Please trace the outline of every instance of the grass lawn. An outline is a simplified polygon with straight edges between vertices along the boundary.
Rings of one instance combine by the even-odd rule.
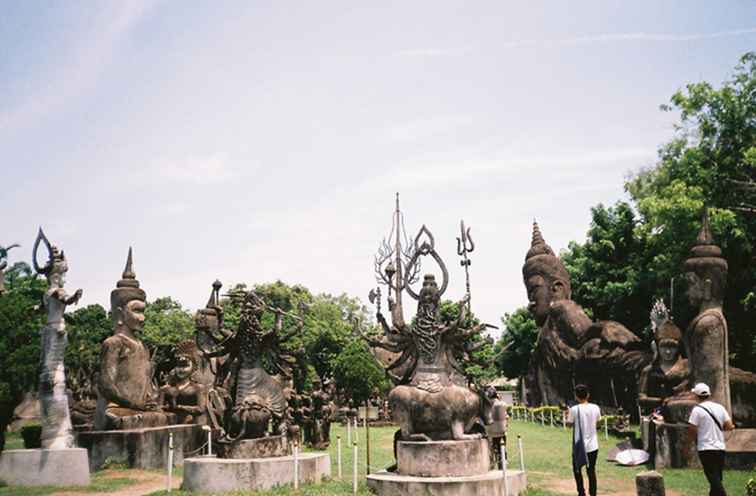
[[[526,496],[556,496],[574,493],[570,456],[570,433],[560,428],[545,427],[520,421],[511,422],[508,447],[511,468],[519,468],[519,455],[517,449],[517,435],[523,438],[525,464],[530,486]],[[254,494],[261,496],[347,495],[352,493],[351,481],[353,466],[352,449],[348,447],[346,429],[339,425],[333,425],[330,451],[332,470],[332,479],[318,486],[303,486],[296,492],[289,487]],[[646,470],[645,467],[622,467],[602,460],[608,448],[619,440],[611,438],[607,442],[601,434],[598,466],[599,494],[613,494],[619,496],[635,495],[634,477],[637,473]],[[663,471],[668,496],[704,496],[708,494],[708,485],[701,470],[669,469]],[[373,472],[393,464],[392,443],[395,427],[371,428],[371,465]],[[130,470],[110,470],[93,474],[92,484],[83,490],[77,489],[79,493],[106,493],[138,483],[130,474]],[[740,471],[725,471],[725,484],[729,495],[745,494],[744,486],[749,478],[756,477],[756,473]],[[365,482],[366,466],[366,457],[364,429],[360,428],[358,434],[358,472],[360,479],[358,495],[370,495]],[[0,496],[13,495],[28,496],[45,495],[62,492],[63,488],[26,488],[0,487]],[[343,480],[337,480],[337,435],[342,437],[342,466]],[[187,496],[191,493],[175,490],[169,494],[176,496]],[[148,493],[152,496],[167,495],[166,490]],[[180,478],[182,473],[181,467],[174,470],[174,477]]]

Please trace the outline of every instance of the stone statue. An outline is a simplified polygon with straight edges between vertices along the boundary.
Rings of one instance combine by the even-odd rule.
[[[144,314],[146,294],[140,287],[133,269],[132,251],[130,247],[122,278],[111,293],[111,312],[114,323],[114,333],[103,342],[101,347],[97,411],[95,417],[95,430],[114,430],[162,426],[174,423],[174,415],[163,412],[160,407],[159,391],[153,382],[153,364],[150,359],[150,353],[139,337],[144,325]]]
[[[41,438],[42,448],[49,449],[71,448],[75,446],[73,438],[65,376],[64,357],[68,338],[66,333],[64,316],[66,305],[77,304],[83,294],[80,288],[72,295],[68,295],[64,288],[66,275],[68,268],[64,253],[50,243],[40,227],[33,251],[33,262],[36,272],[45,275],[48,283],[48,288],[43,298],[43,302],[47,312],[47,322],[41,332],[42,340],[40,365],[41,371],[40,375],[39,394],[41,409],[42,431]],[[43,267],[38,264],[38,250],[40,243],[44,244],[48,253],[48,260]]]
[[[177,424],[199,424],[203,425],[207,423],[207,408],[208,386],[199,382],[196,378],[199,371],[198,365],[201,359],[201,355],[194,341],[182,341],[176,347],[175,366],[170,373],[168,383],[160,389],[163,398],[164,410],[176,414]]]
[[[643,369],[640,376],[639,391],[639,403],[641,407],[649,411],[661,406],[663,401],[678,392],[687,389],[688,383],[688,361],[681,356],[682,346],[682,332],[671,319],[668,311],[661,300],[654,305],[652,312],[652,327],[654,331],[654,346],[656,351],[654,361]]]
[[[330,443],[330,425],[335,412],[331,401],[331,397],[326,391],[322,389],[322,383],[320,379],[316,377],[313,381],[313,389],[310,395],[312,403],[312,419],[310,443],[313,448],[318,450],[327,449]]]
[[[449,283],[448,273],[445,265],[435,250],[433,235],[423,226],[414,241],[414,253],[406,264],[406,273],[403,279],[401,269],[388,276],[398,300],[390,302],[393,325],[389,326],[379,308],[377,318],[383,330],[383,337],[379,339],[366,338],[370,344],[402,355],[386,370],[397,385],[390,392],[388,398],[393,417],[401,428],[397,441],[465,440],[482,438],[482,432],[473,430],[476,424],[489,423],[491,399],[468,387],[468,380],[461,364],[471,359],[474,343],[481,340],[479,334],[487,326],[483,324],[467,328],[463,327],[467,313],[468,293],[458,304],[459,309],[457,319],[447,324],[440,319],[439,302]],[[434,274],[425,275],[420,293],[415,293],[410,286],[410,279],[420,256],[430,255],[438,264],[443,274],[443,285],[439,289]],[[400,296],[403,289],[418,302],[416,317],[410,325],[403,320]],[[394,375],[391,370],[406,364],[406,369],[401,377]],[[403,263],[399,260],[394,268]]]
[[[21,246],[18,244],[12,244],[7,247],[0,247],[0,296],[4,295],[5,289],[5,270],[7,267],[7,261],[8,253],[11,249],[16,248]]]
[[[637,379],[641,371],[651,360],[650,354],[644,351],[642,341],[624,326],[614,321],[592,322],[580,306],[571,300],[571,280],[566,268],[543,238],[538,226],[534,221],[532,242],[522,270],[529,301],[529,308],[540,330],[535,351],[531,357],[526,381],[528,405],[561,405],[573,400],[574,384],[581,383],[591,384],[592,399],[600,404],[618,407],[623,405],[627,411],[634,411],[637,394]]]
[[[271,435],[286,435],[288,431],[287,404],[283,385],[266,370],[264,364],[272,368],[272,372],[287,378],[291,376],[291,364],[295,358],[281,350],[281,346],[302,329],[303,321],[294,315],[299,325],[283,330],[283,317],[286,312],[274,307],[269,307],[254,290],[235,292],[230,296],[241,302],[241,317],[238,330],[224,339],[211,350],[202,350],[206,358],[225,357],[225,369],[231,372],[231,389],[232,407],[226,414],[224,425],[225,435],[219,442],[229,444],[239,440],[259,438]],[[275,315],[275,322],[271,328],[265,329],[262,322],[263,315],[267,310]],[[269,433],[269,422],[273,427],[273,431]]]
[[[213,283],[211,294],[205,308],[198,310],[195,316],[195,339],[200,349],[209,349],[217,345],[230,336],[232,332],[224,328],[224,318],[223,309],[219,302],[219,292],[222,286],[221,282],[217,280]],[[198,381],[207,386],[223,386],[224,378],[228,375],[226,370],[222,373],[224,358],[220,357],[209,358],[201,353],[198,368],[195,375]],[[219,379],[221,375],[225,376]]]

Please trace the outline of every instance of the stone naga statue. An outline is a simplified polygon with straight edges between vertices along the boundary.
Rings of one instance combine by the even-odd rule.
[[[400,427],[400,440],[408,441],[421,440],[425,441],[450,439],[459,440],[482,438],[482,432],[473,432],[476,423],[490,423],[491,399],[481,391],[471,390],[461,362],[471,361],[471,354],[482,340],[479,335],[486,325],[476,325],[467,329],[463,327],[467,313],[468,293],[458,305],[459,311],[456,319],[449,323],[442,322],[439,304],[449,281],[447,268],[434,248],[434,238],[424,225],[415,239],[414,254],[408,263],[403,284],[396,284],[394,288],[403,288],[419,303],[414,321],[410,324],[404,323],[399,292],[396,302],[390,302],[392,313],[392,326],[388,324],[379,310],[376,317],[383,329],[382,339],[366,338],[371,346],[382,348],[401,355],[394,363],[387,367],[388,374],[398,385],[390,391],[388,398],[393,417]],[[441,289],[432,274],[425,275],[420,293],[413,292],[408,280],[419,257],[429,254],[439,265],[444,276]],[[391,370],[403,367],[404,372],[401,377],[393,374]],[[420,243],[424,235],[428,238]]]
[[[111,294],[111,313],[114,324],[114,334],[103,341],[101,349],[97,408],[94,421],[94,430],[131,429],[162,426],[174,423],[175,416],[161,411],[159,391],[153,381],[153,364],[150,359],[150,352],[139,337],[144,325],[144,315],[146,292],[140,288],[134,272],[132,252],[130,247],[122,277]]]
[[[634,412],[637,395],[637,379],[641,371],[651,361],[651,354],[644,350],[642,341],[622,324],[612,321],[592,322],[581,307],[571,299],[571,280],[565,266],[542,237],[538,224],[534,222],[532,240],[522,271],[529,302],[528,307],[535,319],[539,332],[535,351],[531,357],[526,379],[527,401],[529,405],[556,405],[565,404],[573,399],[574,385],[579,382],[590,384],[592,399],[604,405],[622,407]]]
[[[65,350],[68,339],[65,327],[64,313],[67,305],[77,304],[83,294],[80,288],[72,295],[68,295],[63,287],[68,267],[64,252],[51,245],[40,227],[33,249],[33,263],[36,272],[45,276],[48,283],[48,288],[43,298],[43,302],[47,313],[47,322],[41,332],[42,340],[42,349],[40,362],[41,368],[39,390],[39,397],[41,409],[42,429],[41,440],[42,448],[51,449],[71,448],[75,446],[69,410],[64,363]],[[38,250],[41,242],[48,251],[48,261],[41,267],[38,262]]]
[[[231,443],[238,440],[259,438],[268,435],[269,422],[273,423],[273,434],[286,435],[288,431],[287,401],[282,384],[265,369],[264,364],[268,364],[276,374],[285,379],[291,377],[291,366],[295,358],[281,350],[282,345],[302,329],[303,321],[297,317],[298,324],[289,329],[283,330],[283,311],[274,307],[269,307],[254,290],[232,293],[231,297],[241,302],[241,317],[237,331],[230,334],[211,350],[202,350],[206,358],[225,357],[224,370],[230,372],[232,407],[226,413],[224,421],[225,436],[219,442]],[[275,315],[275,322],[270,329],[263,329],[262,318],[265,311],[272,311]]]

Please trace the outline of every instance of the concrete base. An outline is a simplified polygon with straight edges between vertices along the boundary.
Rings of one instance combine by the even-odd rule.
[[[400,496],[413,495],[436,496],[501,496],[505,494],[504,489],[502,471],[493,470],[484,474],[464,477],[422,477],[406,476],[383,471],[367,476],[367,485],[374,492],[380,496]],[[525,473],[520,471],[507,471],[507,479],[508,496],[515,496],[525,492],[527,485],[527,478]]]
[[[480,475],[488,472],[491,464],[488,440],[482,439],[474,440],[457,440],[420,442],[398,441],[397,446],[397,462],[399,475],[426,477],[450,477]]]
[[[184,452],[191,452],[201,447],[206,439],[206,435],[199,425],[174,425],[170,426],[123,430],[82,432],[77,435],[78,445],[88,450],[90,467],[92,471],[100,469],[108,462],[124,464],[130,468],[147,469],[162,469],[167,467],[169,439],[169,434],[173,433],[174,451],[174,465],[183,465]]]
[[[90,477],[87,450],[80,448],[68,448],[66,449],[20,449],[4,450],[0,455],[0,480],[11,486],[87,486],[90,482]]]
[[[216,444],[219,458],[244,459],[252,459],[276,457],[287,456],[292,452],[291,447],[286,436],[279,435],[253,439],[245,439],[234,442],[230,444]]]
[[[700,462],[695,443],[688,441],[687,424],[671,424],[655,422],[650,431],[649,442],[653,442],[652,450],[656,469],[669,468],[701,468]],[[743,470],[752,470],[756,465],[756,429],[736,429],[725,434],[726,449],[725,468]]]
[[[237,491],[254,491],[265,490],[284,485],[294,485],[294,456],[286,456],[273,458],[255,459],[191,458],[185,459],[182,489],[195,492],[210,493]],[[299,455],[298,465],[299,479],[300,483],[318,483],[331,475],[330,456],[325,453],[303,453]]]

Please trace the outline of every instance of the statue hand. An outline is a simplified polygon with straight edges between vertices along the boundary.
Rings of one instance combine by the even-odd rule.
[[[72,302],[73,304],[77,304],[83,294],[83,290],[81,289],[77,289],[72,298]]]

